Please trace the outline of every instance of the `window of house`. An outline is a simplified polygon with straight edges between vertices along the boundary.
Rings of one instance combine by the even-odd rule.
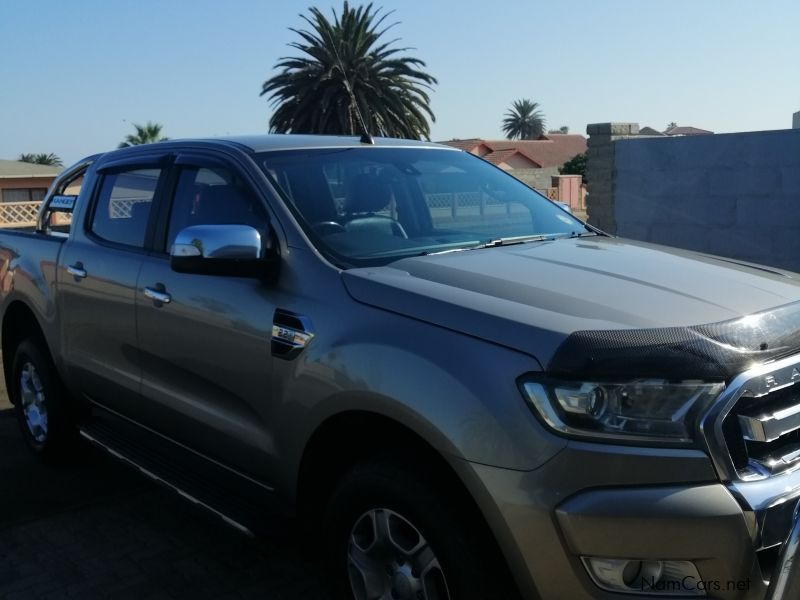
[[[41,202],[46,194],[47,188],[10,188],[2,190],[2,202]]]
[[[152,203],[159,179],[162,173],[162,169],[138,169],[129,171],[109,174],[104,177],[92,220],[91,231],[103,240],[135,247],[143,247]]]

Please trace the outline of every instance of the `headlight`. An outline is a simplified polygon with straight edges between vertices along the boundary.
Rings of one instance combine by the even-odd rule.
[[[524,382],[522,386],[526,397],[547,424],[556,431],[569,435],[587,438],[627,439],[642,441],[691,442],[698,417],[724,389],[724,384],[692,381],[670,382],[659,380],[638,380],[622,383],[577,382],[543,380]]]

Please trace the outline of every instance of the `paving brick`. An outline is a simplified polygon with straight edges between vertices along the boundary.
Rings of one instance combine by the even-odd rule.
[[[291,533],[272,539],[250,540],[197,509],[193,509],[165,490],[151,486],[126,467],[91,454],[86,465],[60,471],[39,466],[15,445],[23,443],[15,433],[16,422],[0,409],[0,478],[4,489],[16,490],[14,494],[0,494],[0,599],[32,599],[41,600],[73,598],[82,600],[109,599],[157,600],[217,598],[241,598],[309,600],[328,599],[312,564],[303,559],[291,542]]]

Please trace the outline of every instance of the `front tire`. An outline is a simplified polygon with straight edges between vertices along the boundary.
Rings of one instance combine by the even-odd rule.
[[[10,393],[15,407],[15,413],[22,433],[29,448],[37,457],[46,462],[56,462],[63,459],[74,449],[77,438],[77,429],[70,413],[67,395],[48,353],[42,349],[37,339],[28,338],[18,345],[12,364],[11,383]]]
[[[333,493],[325,514],[325,529],[329,577],[338,600],[513,600],[519,597],[500,555],[478,513],[469,510],[463,498],[447,486],[446,479],[418,465],[397,459],[380,459],[358,465],[346,474]]]

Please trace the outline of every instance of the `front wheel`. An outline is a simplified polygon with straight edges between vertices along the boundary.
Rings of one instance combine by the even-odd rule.
[[[442,483],[442,478],[400,461],[376,460],[357,466],[348,473],[337,487],[326,510],[325,523],[330,578],[338,599],[357,600],[511,600],[519,597],[496,547],[485,528],[465,506],[465,499]]]
[[[43,460],[52,462],[63,458],[69,450],[73,449],[78,434],[68,408],[66,394],[49,356],[34,339],[27,339],[18,345],[12,365],[11,386],[10,391],[19,425],[28,446],[34,454]]]

